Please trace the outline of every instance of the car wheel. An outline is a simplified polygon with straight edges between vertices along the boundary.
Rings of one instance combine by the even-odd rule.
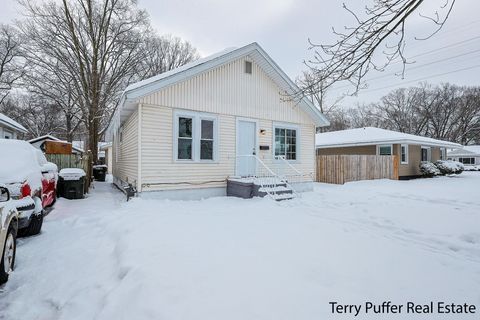
[[[16,249],[16,236],[13,228],[11,226],[8,230],[3,252],[0,263],[0,285],[8,281],[9,275],[13,270],[14,268]]]
[[[20,230],[19,231],[22,236],[30,236],[39,234],[41,230],[43,224],[43,220],[44,216],[43,211],[39,214],[32,214],[30,223],[29,223],[28,227],[25,228]]]

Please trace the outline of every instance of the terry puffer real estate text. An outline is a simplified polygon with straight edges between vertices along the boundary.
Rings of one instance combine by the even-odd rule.
[[[371,314],[475,314],[477,309],[475,305],[466,303],[456,303],[439,301],[435,302],[432,301],[425,304],[420,304],[413,302],[407,302],[403,304],[396,304],[391,301],[385,301],[381,303],[376,303],[368,301],[362,304],[343,304],[336,301],[329,302],[332,314],[350,314],[356,316],[360,315],[361,313],[366,315]]]

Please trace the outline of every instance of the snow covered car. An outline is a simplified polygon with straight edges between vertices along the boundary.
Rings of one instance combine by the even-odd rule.
[[[55,164],[48,162],[43,153],[25,141],[16,140],[0,139],[0,183],[5,185],[9,190],[10,194],[14,201],[19,212],[19,232],[23,235],[34,235],[40,232],[43,222],[44,210],[54,204],[56,200],[57,167]]]
[[[10,198],[9,190],[4,185],[0,185],[0,258],[1,256],[0,265],[0,285],[8,281],[9,275],[14,268],[16,249],[16,238],[18,227],[18,212],[14,203]]]

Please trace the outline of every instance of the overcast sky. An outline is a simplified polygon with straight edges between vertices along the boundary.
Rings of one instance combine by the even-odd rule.
[[[319,43],[329,43],[334,39],[331,30],[332,26],[341,27],[354,21],[342,7],[342,1],[286,0],[247,0],[237,1],[215,0],[202,1],[196,0],[139,0],[139,6],[146,9],[150,15],[152,23],[159,33],[177,35],[190,41],[200,52],[202,57],[232,46],[238,47],[253,42],[258,42],[290,77],[294,78],[305,69],[302,61],[311,57],[312,53],[308,51],[308,38]],[[424,19],[415,17],[407,26],[407,32],[410,40],[407,44],[406,53],[416,63],[408,65],[405,80],[393,74],[401,69],[401,65],[393,65],[384,72],[370,75],[369,88],[361,92],[357,98],[345,99],[342,103],[347,107],[360,103],[375,101],[394,88],[415,85],[420,81],[427,81],[431,83],[449,82],[461,85],[480,85],[480,0],[462,0],[456,2],[452,13],[443,30],[427,41],[415,41],[414,36],[422,37],[429,34],[433,28],[432,24]],[[18,6],[14,0],[2,0],[0,22],[7,23],[19,17]],[[421,12],[426,15],[432,15],[446,0],[427,0]],[[330,92],[331,97],[338,96],[346,88],[338,88]],[[360,1],[346,0],[347,5],[358,6]],[[363,0],[362,4],[371,3]]]

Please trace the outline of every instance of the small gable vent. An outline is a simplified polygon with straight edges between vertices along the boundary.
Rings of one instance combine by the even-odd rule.
[[[245,61],[245,73],[250,74],[252,74],[252,62],[250,61]]]

